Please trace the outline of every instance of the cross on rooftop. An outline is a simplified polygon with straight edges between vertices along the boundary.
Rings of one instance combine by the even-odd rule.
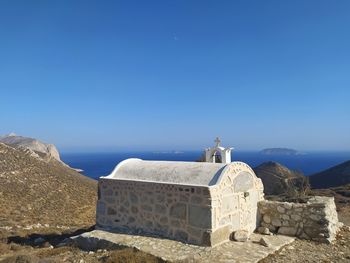
[[[216,143],[216,147],[220,147],[219,146],[221,142],[220,138],[218,137],[217,136],[214,142]]]

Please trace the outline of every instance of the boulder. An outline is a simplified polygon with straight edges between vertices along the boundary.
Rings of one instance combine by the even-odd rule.
[[[261,238],[259,241],[259,244],[263,245],[261,246],[270,247],[271,246],[270,242],[265,238]]]
[[[259,227],[257,230],[258,233],[261,234],[266,235],[270,235],[270,231],[269,228],[265,227],[261,226],[263,227]]]
[[[295,236],[297,231],[298,230],[294,227],[291,227],[283,226],[278,229],[278,234],[289,236]]]
[[[246,230],[238,230],[233,233],[233,240],[240,242],[244,242],[248,240],[249,238],[249,232]]]

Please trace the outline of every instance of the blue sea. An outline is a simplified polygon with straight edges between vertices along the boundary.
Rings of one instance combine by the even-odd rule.
[[[201,151],[187,151],[183,152],[126,152],[104,153],[64,153],[60,156],[62,160],[73,168],[78,168],[83,170],[82,174],[97,180],[101,176],[105,176],[111,173],[111,172],[118,163],[127,158],[139,158],[145,160],[160,160],[183,161],[193,161],[198,160],[201,155]],[[242,161],[248,163],[251,167],[255,167],[264,162],[269,161],[274,161],[282,164],[291,169],[301,171],[306,175],[310,175],[346,161],[350,160],[350,152],[312,152],[300,155],[264,155],[258,152],[241,152],[237,151],[232,154],[232,161]]]

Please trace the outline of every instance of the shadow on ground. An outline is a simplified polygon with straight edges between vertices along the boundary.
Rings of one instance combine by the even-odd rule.
[[[13,243],[35,247],[41,246],[48,241],[49,245],[56,246],[73,236],[79,235],[84,233],[87,232],[93,231],[95,229],[95,225],[92,226],[87,228],[78,229],[74,231],[62,232],[64,233],[56,234],[46,234],[34,233],[27,236],[11,236],[7,238],[7,243]]]

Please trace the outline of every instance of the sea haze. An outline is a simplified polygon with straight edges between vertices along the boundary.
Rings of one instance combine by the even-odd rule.
[[[92,178],[97,179],[101,176],[105,176],[111,173],[111,172],[118,163],[127,158],[139,158],[145,160],[160,160],[183,161],[193,161],[198,160],[201,155],[201,151],[187,151],[183,152],[132,152],[100,153],[64,153],[61,155],[61,159],[72,167],[76,168],[83,169],[83,174]],[[251,167],[255,167],[260,164],[267,161],[273,161],[281,163],[291,169],[301,171],[306,175],[310,175],[345,161],[350,160],[350,152],[314,152],[301,155],[264,155],[258,152],[241,152],[237,151],[232,154],[232,161],[242,161],[248,163]]]

